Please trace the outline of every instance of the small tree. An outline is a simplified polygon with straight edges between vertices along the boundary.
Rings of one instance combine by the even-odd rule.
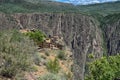
[[[56,59],[52,61],[51,59],[46,65],[47,68],[49,72],[54,73],[58,73],[60,69],[60,67],[59,62],[57,58],[54,58]]]

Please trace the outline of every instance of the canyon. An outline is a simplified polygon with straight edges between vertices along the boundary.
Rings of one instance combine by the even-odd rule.
[[[95,58],[99,58],[103,56],[104,55],[115,55],[119,53],[120,53],[120,20],[119,18],[116,22],[110,23],[106,23],[104,30],[100,27],[100,22],[93,18],[89,16],[75,13],[23,13],[8,14],[0,13],[0,29],[22,29],[34,29],[32,28],[38,29],[42,31],[48,36],[59,36],[63,37],[63,39],[67,47],[68,47],[72,50],[74,63],[73,67],[74,79],[75,80],[84,80],[85,70],[86,63],[90,61],[89,60],[88,55],[92,53],[93,55],[94,53]]]

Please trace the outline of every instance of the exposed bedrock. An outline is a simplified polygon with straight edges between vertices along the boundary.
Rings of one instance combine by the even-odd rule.
[[[14,28],[18,29],[23,28],[30,28],[28,29],[36,28],[41,30],[49,36],[49,35],[53,35],[62,36],[67,46],[70,47],[73,53],[74,64],[73,66],[74,76],[74,80],[84,80],[85,66],[85,65],[88,60],[87,54],[93,53],[97,59],[103,55],[102,45],[103,45],[102,33],[101,30],[93,19],[87,16],[84,16],[80,14],[76,14],[70,13],[71,14],[55,13],[37,13],[25,14],[19,13],[17,14],[0,14],[0,27],[1,29],[8,28],[6,29]]]

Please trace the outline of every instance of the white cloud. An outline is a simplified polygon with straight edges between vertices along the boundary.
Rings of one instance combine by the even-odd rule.
[[[112,1],[119,1],[117,0],[56,0],[59,1],[68,3],[79,4],[86,4],[99,3],[107,2]]]

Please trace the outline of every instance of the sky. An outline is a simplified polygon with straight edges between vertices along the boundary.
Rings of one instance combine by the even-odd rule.
[[[100,3],[108,2],[115,1],[119,1],[117,0],[55,0],[55,1],[67,3],[72,3],[77,5],[78,4],[82,4],[83,5],[87,4]]]

